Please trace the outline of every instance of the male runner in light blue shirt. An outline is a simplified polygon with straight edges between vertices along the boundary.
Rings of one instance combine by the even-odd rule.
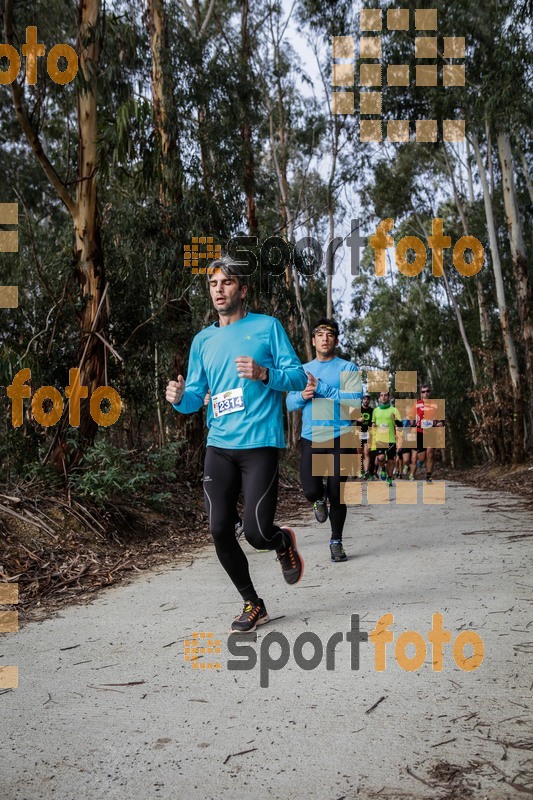
[[[331,528],[330,551],[331,560],[335,562],[347,561],[347,557],[342,544],[343,530],[348,509],[341,499],[341,483],[345,482],[349,473],[356,474],[360,471],[359,456],[355,453],[354,434],[357,429],[353,426],[351,417],[359,417],[358,411],[350,411],[351,407],[359,408],[362,395],[361,381],[357,365],[335,356],[335,349],[338,343],[339,328],[334,320],[323,318],[314,326],[312,342],[316,355],[315,360],[303,365],[310,379],[302,392],[291,391],[286,398],[288,411],[302,409],[302,420],[300,472],[303,491],[307,499],[312,502],[317,522],[325,522],[329,515]],[[324,471],[317,467],[323,455],[323,461],[330,461],[325,490],[323,481]]]
[[[244,527],[246,539],[254,548],[276,550],[285,580],[290,584],[296,584],[302,578],[304,565],[297,548],[294,530],[273,524],[277,502],[279,449],[285,446],[282,413],[282,391],[303,390],[307,382],[306,375],[281,324],[272,317],[248,312],[244,305],[248,288],[247,279],[238,263],[227,256],[211,263],[209,281],[211,298],[219,320],[195,336],[191,346],[186,385],[182,375],[167,385],[166,398],[179,413],[192,413],[202,408],[207,390],[211,393],[207,422],[209,427],[204,472],[204,493],[206,510],[218,558],[244,600],[244,612],[233,621],[231,629],[236,632],[251,632],[269,619],[263,600],[258,596],[250,577],[248,561],[235,535],[238,496],[242,486],[245,506]]]

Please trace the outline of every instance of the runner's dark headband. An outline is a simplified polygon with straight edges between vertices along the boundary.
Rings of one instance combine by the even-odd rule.
[[[334,333],[336,337],[338,335],[337,330],[333,327],[329,325],[318,325],[313,331],[313,335],[315,335],[318,331],[323,330]]]

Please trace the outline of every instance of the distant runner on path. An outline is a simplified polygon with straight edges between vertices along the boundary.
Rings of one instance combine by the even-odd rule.
[[[369,428],[371,425],[373,409],[370,403],[371,399],[369,393],[363,396],[361,407],[361,415],[356,424],[360,427],[361,445],[363,460],[363,474],[359,476],[367,480],[371,479],[370,466],[370,437]]]
[[[382,480],[386,480],[388,485],[392,487],[392,477],[396,452],[396,439],[395,426],[401,426],[401,418],[397,409],[390,404],[390,392],[382,391],[379,396],[379,405],[373,410],[372,419],[372,425],[375,429],[376,443],[376,459],[380,469],[380,476]]]
[[[245,506],[244,536],[255,549],[275,550],[286,582],[294,585],[302,578],[304,565],[297,549],[294,530],[274,524],[278,489],[278,449],[285,447],[282,414],[282,392],[305,389],[307,377],[281,324],[272,317],[247,311],[244,304],[249,284],[237,262],[227,256],[213,262],[210,267],[209,284],[211,299],[220,319],[194,336],[190,351],[187,384],[182,375],[167,385],[166,398],[180,413],[193,413],[202,407],[207,391],[211,393],[207,422],[209,428],[203,480],[206,510],[218,558],[244,601],[243,613],[230,625],[233,632],[252,632],[259,625],[269,621],[268,613],[251,580],[248,561],[235,535],[238,496],[242,486]]]
[[[350,456],[361,461],[354,448],[342,443],[342,432],[352,425],[346,406],[346,413],[342,413],[341,400],[360,400],[362,396],[359,379],[357,366],[335,355],[335,349],[338,343],[339,329],[335,321],[323,318],[314,326],[312,342],[316,355],[314,360],[303,366],[310,378],[303,392],[289,392],[286,399],[288,411],[302,410],[301,456],[300,469],[302,488],[307,499],[312,503],[317,522],[324,523],[329,517],[331,526],[330,555],[332,562],[346,561],[347,557],[342,544],[343,530],[348,508],[341,501],[341,484],[348,477]],[[317,419],[318,414],[313,414],[313,402],[315,398],[326,398],[334,401],[330,419]],[[323,477],[313,466],[313,456],[333,456],[333,474],[327,474],[325,488]]]
[[[436,419],[438,412],[438,406],[436,401],[431,400],[431,387],[427,384],[423,384],[420,390],[420,399],[416,400],[413,406],[412,417],[416,420],[417,436],[417,447],[412,452],[411,474],[413,481],[416,477],[416,470],[424,465],[427,454],[426,475],[426,483],[432,483],[432,477],[435,449],[434,447],[424,447],[424,431],[435,427],[440,427],[443,425],[442,421]]]

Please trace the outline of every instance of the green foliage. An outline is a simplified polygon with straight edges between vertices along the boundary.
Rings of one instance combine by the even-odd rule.
[[[71,471],[70,481],[71,491],[89,499],[99,508],[103,510],[107,501],[128,498],[131,503],[137,493],[146,488],[150,476],[142,464],[137,463],[127,452],[101,437],[85,455],[83,465]]]
[[[142,501],[162,511],[165,503],[172,495],[170,491],[159,491],[163,486],[175,484],[177,477],[176,463],[184,442],[173,442],[156,451],[143,454],[129,452],[113,444],[108,437],[101,436],[92,448],[87,451],[82,464],[70,473],[70,486],[72,493],[90,499],[99,509],[104,510],[107,502],[126,501],[131,504]]]

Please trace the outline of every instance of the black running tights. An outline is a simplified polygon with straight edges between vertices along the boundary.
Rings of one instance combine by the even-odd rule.
[[[345,481],[347,476],[341,468],[340,459],[340,438],[334,439],[334,446],[326,448],[313,447],[311,440],[303,438],[300,440],[301,450],[300,473],[302,486],[305,496],[311,503],[324,498],[324,477],[312,474],[313,454],[333,455],[334,464],[333,475],[328,475],[326,479],[326,486],[329,508],[329,516],[331,528],[331,538],[341,540],[347,513],[347,506],[341,502],[341,483]],[[353,450],[343,450],[344,453],[353,455]]]
[[[250,577],[248,561],[235,535],[235,522],[238,497],[242,487],[245,508],[244,515],[244,534],[248,542],[256,549],[282,549],[284,544],[283,535],[280,528],[273,523],[276,510],[278,487],[278,448],[269,447],[241,450],[224,449],[208,445],[206,452],[203,481],[205,505],[211,533],[219,560],[244,600],[257,600],[257,595]]]

